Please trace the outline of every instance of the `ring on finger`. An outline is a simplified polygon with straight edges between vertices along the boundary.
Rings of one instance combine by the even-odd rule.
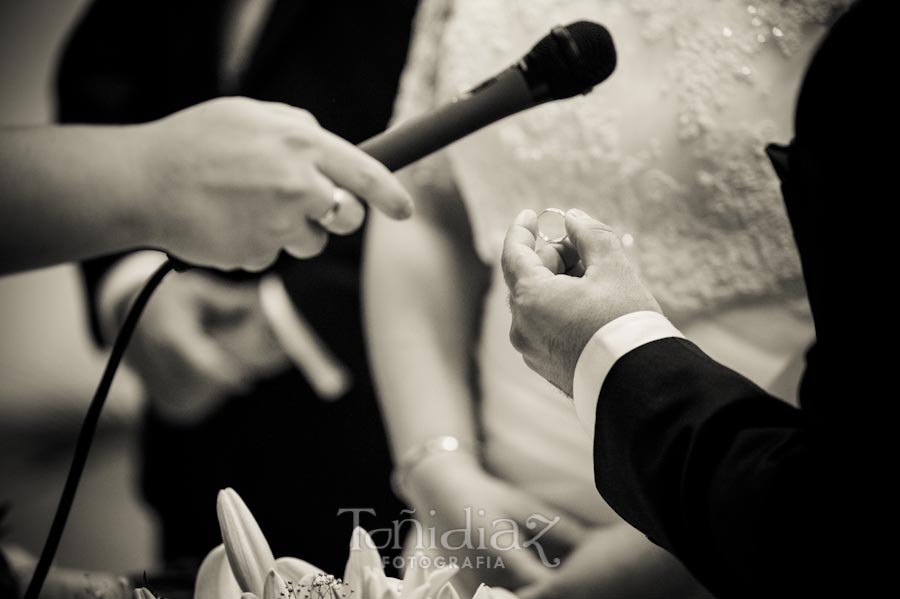
[[[332,204],[324,214],[314,220],[321,227],[326,228],[336,220],[342,204],[342,199],[345,194],[340,188],[335,187],[332,193]]]

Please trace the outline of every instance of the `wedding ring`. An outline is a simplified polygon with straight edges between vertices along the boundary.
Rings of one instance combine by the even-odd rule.
[[[564,242],[568,237],[565,227],[565,211],[555,208],[547,208],[542,211],[538,217],[538,235],[544,242],[552,244]],[[545,229],[552,229],[547,223],[548,219],[547,215],[551,215],[549,218],[561,224],[561,230],[554,230],[558,227],[552,227],[553,231],[549,234],[545,233]]]
[[[332,200],[332,204],[326,212],[320,217],[314,220],[317,224],[324,228],[326,228],[335,221],[342,204],[341,198],[343,197],[344,193],[340,188],[335,187],[333,191]]]

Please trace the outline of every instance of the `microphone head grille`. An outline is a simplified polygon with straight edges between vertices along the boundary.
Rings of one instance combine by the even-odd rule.
[[[562,99],[585,93],[611,75],[615,68],[617,57],[612,37],[606,28],[599,24],[587,21],[579,21],[564,27],[558,27],[536,44],[523,60],[525,75],[532,89],[545,88],[548,95],[553,99]]]

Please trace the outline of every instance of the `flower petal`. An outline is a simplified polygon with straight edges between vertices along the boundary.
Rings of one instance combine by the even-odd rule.
[[[281,599],[290,596],[288,586],[284,578],[274,569],[269,571],[265,580],[264,585],[263,599]]]
[[[445,568],[439,568],[429,574],[427,583],[429,591],[429,597],[436,597],[444,587],[449,586],[451,580],[460,569],[456,566],[448,566]]]
[[[460,599],[459,595],[451,583],[446,583],[439,591],[437,595],[437,599]]]
[[[227,559],[224,545],[219,545],[208,554],[201,564],[196,578],[194,599],[228,599],[240,597],[241,590],[232,572]]]
[[[274,568],[275,562],[273,554],[258,524],[252,514],[238,494],[232,489],[228,488],[219,492],[217,503],[217,512],[223,540],[231,569],[242,591],[262,596],[264,583],[268,572]]]
[[[363,579],[362,591],[358,597],[368,599],[399,599],[400,593],[401,585],[396,583],[392,584],[390,579],[385,576],[382,569],[366,568]]]
[[[516,595],[507,590],[500,588],[493,588],[486,586],[488,585],[481,584],[476,591],[472,599],[517,599]]]
[[[425,561],[423,552],[417,551],[411,559],[406,560],[406,567],[404,573],[403,580],[402,595],[403,599],[411,599],[419,588],[426,584],[428,571],[424,565]]]
[[[366,584],[366,571],[370,569],[379,572],[384,578],[383,565],[380,555],[372,539],[364,529],[356,527],[351,534],[350,553],[345,569],[343,580],[358,597],[371,597],[368,593],[362,592]]]

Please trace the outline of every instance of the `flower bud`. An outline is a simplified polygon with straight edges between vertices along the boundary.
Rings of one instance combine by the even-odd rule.
[[[263,597],[263,589],[267,574],[276,567],[274,556],[258,524],[241,498],[233,489],[228,488],[219,492],[217,503],[218,519],[229,564],[242,592],[250,592]]]

